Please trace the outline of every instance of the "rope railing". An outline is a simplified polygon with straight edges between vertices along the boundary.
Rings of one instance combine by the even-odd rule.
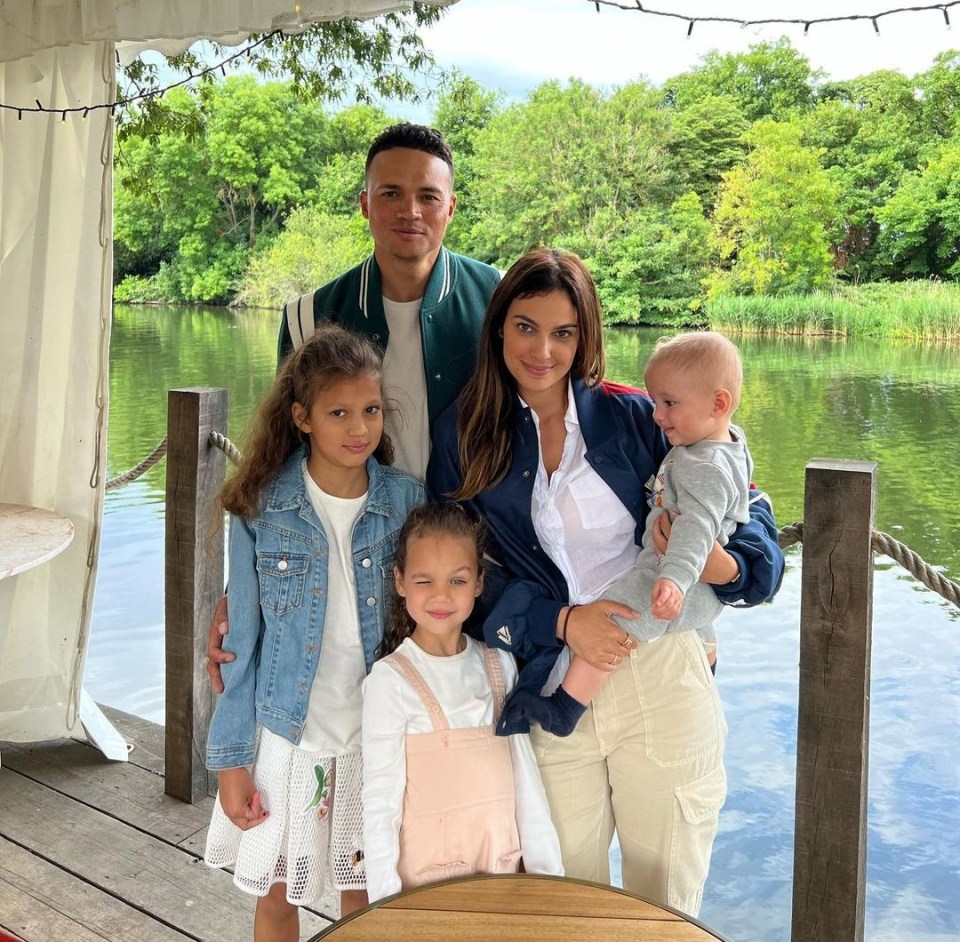
[[[873,530],[871,541],[871,547],[874,553],[887,555],[924,585],[954,605],[960,608],[960,584],[942,575],[922,559],[918,554],[905,544],[885,532]],[[778,534],[780,547],[785,548],[803,540],[803,522],[796,522],[781,529]]]
[[[131,469],[107,481],[104,489],[108,492],[120,489],[143,475],[160,461],[166,455],[167,447],[167,438],[165,437],[144,459]]]
[[[208,443],[211,447],[215,447],[222,451],[233,464],[240,465],[243,460],[242,454],[232,442],[230,439],[218,432],[212,431],[209,436]]]

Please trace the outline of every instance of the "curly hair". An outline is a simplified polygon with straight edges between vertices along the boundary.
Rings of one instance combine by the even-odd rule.
[[[406,567],[408,547],[413,538],[432,536],[464,538],[472,544],[476,552],[478,572],[482,578],[483,568],[483,558],[487,535],[487,526],[481,518],[463,506],[453,502],[423,504],[411,510],[400,531],[394,561],[394,569],[402,574]],[[407,611],[404,600],[397,591],[395,578],[392,584],[388,618],[382,640],[376,651],[376,658],[382,658],[393,652],[416,629],[416,624]]]
[[[322,324],[306,342],[283,361],[272,388],[261,404],[252,425],[248,430],[244,461],[238,470],[221,489],[220,502],[224,510],[236,516],[250,518],[259,514],[262,492],[279,472],[291,454],[304,445],[309,453],[309,437],[294,423],[293,406],[298,403],[309,411],[314,398],[319,392],[338,382],[365,376],[381,376],[382,357],[370,341],[335,324]],[[394,448],[385,432],[373,456],[382,464],[392,464]]]

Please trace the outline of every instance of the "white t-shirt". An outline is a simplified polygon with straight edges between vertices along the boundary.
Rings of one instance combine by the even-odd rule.
[[[326,493],[311,479],[305,461],[303,471],[307,494],[324,528],[328,543],[328,578],[323,636],[318,667],[312,686],[300,749],[336,755],[359,750],[362,707],[362,683],[367,672],[360,633],[356,585],[352,562],[352,535],[354,523],[364,508],[367,494],[357,498],[340,498]]]
[[[393,443],[395,452],[395,466],[422,481],[425,476],[430,447],[428,406],[419,315],[421,299],[409,302],[395,302],[383,296],[383,305],[390,336],[384,357],[382,378],[385,401],[384,426]]]

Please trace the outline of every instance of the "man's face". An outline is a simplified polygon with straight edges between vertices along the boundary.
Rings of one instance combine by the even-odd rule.
[[[394,148],[376,154],[367,173],[366,188],[360,195],[360,204],[378,251],[398,259],[415,260],[436,257],[455,209],[456,199],[452,192],[451,170],[441,158],[417,150],[405,148]]]

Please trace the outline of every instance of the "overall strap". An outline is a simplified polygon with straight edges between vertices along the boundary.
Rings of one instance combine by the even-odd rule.
[[[499,658],[496,651],[482,644],[486,670],[493,694],[494,700],[494,716],[493,721],[496,725],[503,710],[505,698],[505,686]]]
[[[449,730],[449,724],[442,710],[438,701],[422,676],[405,655],[395,651],[385,659],[395,664],[401,671],[411,685],[426,709],[431,721],[434,731]]]

